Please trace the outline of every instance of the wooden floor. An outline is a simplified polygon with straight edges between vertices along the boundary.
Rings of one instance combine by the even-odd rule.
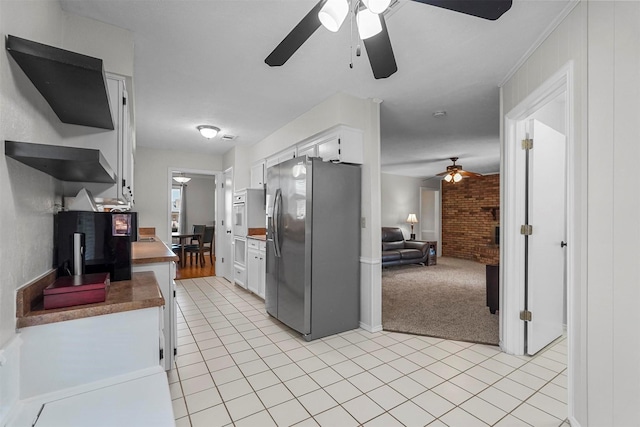
[[[204,277],[211,276],[215,276],[215,255],[213,258],[214,261],[212,265],[208,256],[206,254],[204,266],[200,266],[199,262],[197,266],[195,263],[195,256],[194,259],[194,263],[190,264],[188,256],[184,267],[180,267],[178,263],[176,270],[176,280],[185,279]]]

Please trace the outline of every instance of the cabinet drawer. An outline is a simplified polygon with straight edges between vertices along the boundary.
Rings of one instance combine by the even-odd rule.
[[[258,244],[258,249],[263,252],[267,251],[266,250],[266,242],[264,241],[259,241]]]
[[[234,281],[240,285],[244,287],[246,287],[246,272],[245,268],[237,265],[234,265]]]
[[[261,242],[257,240],[249,238],[248,241],[248,248],[250,249],[254,249],[258,250],[259,249],[259,245]]]

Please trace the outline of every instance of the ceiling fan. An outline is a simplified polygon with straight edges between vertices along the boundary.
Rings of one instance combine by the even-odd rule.
[[[464,177],[481,177],[483,174],[463,170],[462,165],[456,164],[458,157],[451,157],[450,159],[454,164],[447,166],[446,171],[436,174],[436,176],[444,176],[444,180],[448,182],[458,183]]]
[[[321,25],[333,32],[337,32],[347,16],[351,12],[355,17],[359,35],[365,46],[375,79],[387,78],[397,71],[397,66],[383,14],[390,6],[393,0],[320,0],[267,57],[264,62],[270,66],[282,66],[298,49]],[[412,0],[457,12],[490,20],[496,20],[511,8],[512,0]]]

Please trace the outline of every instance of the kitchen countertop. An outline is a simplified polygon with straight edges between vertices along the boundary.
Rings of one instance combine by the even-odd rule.
[[[179,258],[167,245],[155,236],[141,236],[138,241],[132,243],[132,265],[146,264],[164,262],[174,261],[178,262]]]
[[[109,288],[106,301],[97,303],[54,309],[44,310],[42,302],[42,290],[55,279],[55,269],[28,285],[18,290],[16,315],[17,319],[17,328],[41,325],[83,318],[147,308],[164,306],[165,302],[153,272],[141,272],[133,273],[131,280],[111,282]]]
[[[266,241],[266,235],[264,234],[260,234],[262,235],[248,235],[247,238],[256,240],[265,241]]]

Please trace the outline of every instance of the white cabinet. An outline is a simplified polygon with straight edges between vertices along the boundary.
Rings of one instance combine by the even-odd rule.
[[[175,286],[175,280],[176,275],[175,262],[171,261],[166,261],[162,262],[137,264],[132,264],[132,273],[151,271],[154,273],[159,287],[165,300],[165,306],[161,308],[160,319],[162,329],[163,329],[161,340],[163,352],[163,358],[161,364],[165,370],[171,370],[174,366],[174,361],[177,354],[177,308]],[[149,243],[134,243],[144,245]]]
[[[246,271],[247,285],[248,290],[263,298],[265,297],[266,262],[266,244],[265,242],[253,239],[248,239],[248,255]]]
[[[318,156],[325,161],[358,164],[363,164],[363,139],[362,132],[357,129],[350,128],[341,126],[317,141]]]
[[[250,172],[251,176],[250,183],[251,183],[250,188],[256,188],[263,189],[266,182],[265,179],[265,161],[259,161],[252,166]]]
[[[79,190],[85,187],[92,193],[97,202],[110,205],[131,203],[133,199],[133,173],[134,159],[133,138],[128,98],[124,77],[106,73],[106,80],[114,126],[114,130],[93,129],[90,134],[84,134],[77,139],[77,146],[84,148],[99,149],[116,176],[116,183],[112,184],[80,182],[64,182],[64,195],[69,196],[75,196]]]
[[[246,289],[247,287],[246,273],[247,251],[247,238],[239,236],[234,236],[233,243],[234,258],[233,259],[233,278],[235,283]]]
[[[270,167],[296,157],[297,153],[297,146],[292,146],[276,154],[269,157],[265,160],[265,170]]]
[[[305,156],[305,155],[309,157],[317,157],[318,155],[317,145],[317,141],[310,141],[312,142],[305,143],[298,145],[298,149],[297,154],[298,157]]]

